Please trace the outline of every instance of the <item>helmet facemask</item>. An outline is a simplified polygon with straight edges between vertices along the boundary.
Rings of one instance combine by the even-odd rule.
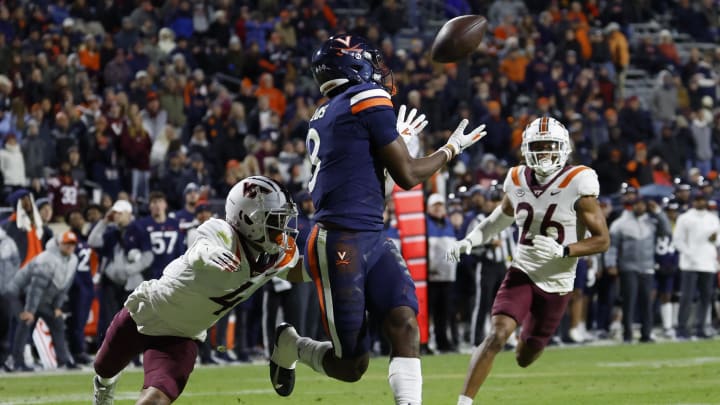
[[[392,95],[396,94],[397,90],[394,84],[394,77],[392,71],[385,63],[381,53],[377,50],[367,50],[363,52],[363,57],[368,60],[369,60],[373,67],[372,80],[387,90]]]
[[[527,149],[523,153],[527,164],[536,172],[542,176],[547,176],[554,173],[564,167],[569,152],[564,148],[564,143],[554,140],[540,140],[527,142]]]
[[[298,212],[296,206],[293,202],[288,202],[284,208],[278,209],[271,209],[266,213],[265,222],[265,232],[263,244],[267,253],[273,254],[288,250],[291,246],[290,242],[290,238],[295,238],[298,232],[297,228],[290,224],[297,224],[297,218]]]
[[[568,133],[564,126],[558,121],[549,117],[542,117],[535,120],[527,126],[523,134],[523,139],[521,147],[521,152],[526,162],[527,166],[539,175],[545,177],[557,172],[565,166],[571,151],[571,147]]]

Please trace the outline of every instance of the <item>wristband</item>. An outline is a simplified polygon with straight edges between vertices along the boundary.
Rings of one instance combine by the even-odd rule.
[[[453,157],[457,156],[459,153],[458,149],[457,151],[455,145],[451,144],[452,143],[448,143],[444,145],[444,148],[447,148],[451,155]]]
[[[569,245],[567,245],[563,247],[563,257],[570,257],[570,252]]]
[[[445,146],[441,147],[439,150],[445,153],[447,158],[446,162],[447,162],[451,161],[453,157],[452,153],[446,144]]]

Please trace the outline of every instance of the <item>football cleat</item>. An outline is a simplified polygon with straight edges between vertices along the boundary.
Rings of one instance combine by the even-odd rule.
[[[114,393],[116,382],[114,382],[109,385],[104,385],[99,382],[99,377],[96,375],[93,379],[93,388],[94,394],[93,401],[93,405],[113,405],[114,401]]]
[[[287,323],[282,323],[276,327],[275,336],[275,345],[270,360],[270,378],[274,389],[279,396],[289,396],[292,392],[294,388],[295,378],[295,369],[298,358],[298,351],[296,343],[299,336],[293,326]]]

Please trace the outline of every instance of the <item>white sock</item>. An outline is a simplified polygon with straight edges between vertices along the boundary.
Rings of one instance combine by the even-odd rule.
[[[457,405],[472,405],[473,401],[473,399],[464,395],[459,395]]]
[[[324,357],[328,350],[332,349],[332,344],[329,342],[321,342],[305,337],[300,337],[297,341],[299,360],[312,368],[317,372],[326,375],[322,362]]]
[[[672,324],[673,326],[678,325],[679,304],[680,303],[673,302],[672,305]]]
[[[102,385],[106,387],[110,386],[116,382],[119,376],[119,374],[109,378],[104,378],[98,375],[97,376],[98,382]]]
[[[661,303],[660,310],[663,329],[668,330],[672,328],[672,303]]]
[[[389,383],[393,392],[396,405],[420,405],[422,400],[422,386],[421,363],[420,358],[395,357],[391,359],[389,366]]]

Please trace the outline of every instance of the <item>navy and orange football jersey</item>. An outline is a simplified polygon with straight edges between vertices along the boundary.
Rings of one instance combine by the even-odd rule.
[[[317,109],[310,121],[306,144],[313,170],[309,188],[315,206],[317,210],[313,219],[320,222],[328,222],[346,229],[364,231],[383,231],[384,183],[384,168],[377,153],[383,147],[394,141],[398,135],[396,128],[396,115],[388,92],[377,84],[365,83],[350,87],[342,93],[333,97]]]
[[[149,278],[156,279],[161,276],[165,267],[173,260],[181,255],[184,251],[185,246],[184,243],[185,234],[180,231],[180,226],[178,220],[173,218],[168,217],[163,223],[156,222],[151,216],[147,216],[134,221],[128,229],[128,233],[131,233],[130,238],[138,241],[138,248],[142,251],[152,251],[154,258],[148,273]]]

